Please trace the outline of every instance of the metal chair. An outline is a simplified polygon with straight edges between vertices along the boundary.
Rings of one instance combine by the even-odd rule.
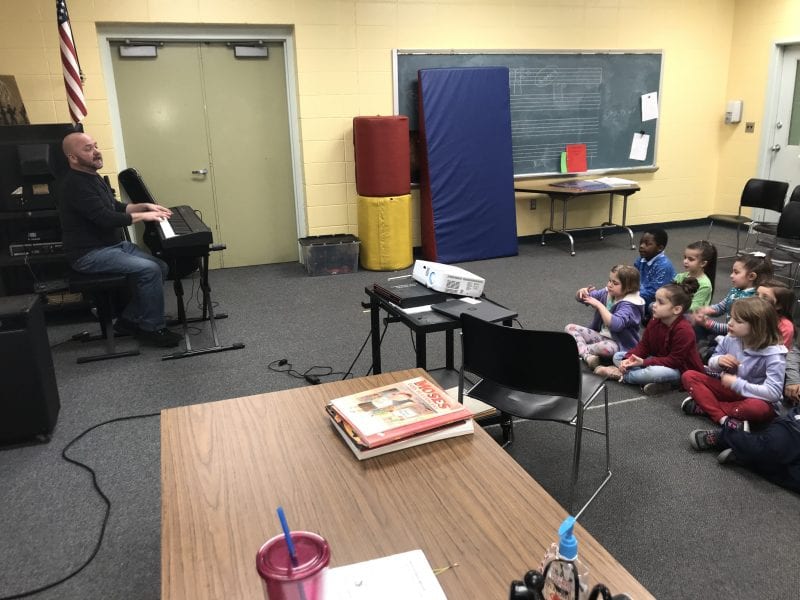
[[[756,233],[756,245],[761,246],[770,246],[774,247],[776,240],[778,223],[754,223],[751,229],[751,233]],[[793,189],[788,201],[784,206],[783,211],[791,202],[800,202],[800,184]]]
[[[796,286],[800,272],[800,201],[790,201],[784,208],[777,223],[775,235],[760,243],[767,248],[770,259],[775,270],[786,269],[789,274],[782,276],[792,287]],[[799,185],[792,194],[793,199],[799,188]]]
[[[611,478],[608,408],[608,395],[604,378],[583,371],[579,359],[577,345],[573,337],[566,333],[517,329],[487,322],[467,314],[461,316],[462,364],[459,375],[458,399],[462,403],[465,394],[482,401],[500,411],[503,447],[513,444],[513,417],[532,420],[554,421],[574,427],[574,444],[569,492],[569,509],[574,515],[575,488],[579,471],[582,436],[584,430],[604,435],[606,450],[605,478],[580,511],[588,506]],[[583,426],[584,410],[602,393],[605,405],[605,430],[597,430]],[[465,390],[465,376],[467,372],[481,379],[470,390]]]
[[[779,213],[783,210],[786,193],[788,189],[788,183],[784,182],[753,178],[746,181],[740,200],[738,214],[712,214],[707,217],[710,221],[709,227],[706,239],[710,240],[711,231],[715,221],[736,225],[736,243],[734,256],[738,256],[741,250],[740,237],[742,226],[748,225],[748,236],[745,242],[746,247],[751,232],[758,226],[768,225],[768,222],[762,222],[754,221],[752,217],[741,214],[743,207],[756,208],[775,211]]]

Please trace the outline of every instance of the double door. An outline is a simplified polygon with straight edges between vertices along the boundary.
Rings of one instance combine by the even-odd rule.
[[[223,43],[167,43],[157,48],[157,58],[121,58],[116,47],[112,47],[112,63],[123,135],[126,166],[137,168],[157,202],[165,206],[188,205],[200,212],[202,220],[212,229],[215,241],[228,245],[226,251],[212,254],[212,267],[231,267],[294,261],[298,259],[296,206],[294,193],[284,50],[282,43],[267,43],[268,58],[235,58],[233,48]]]

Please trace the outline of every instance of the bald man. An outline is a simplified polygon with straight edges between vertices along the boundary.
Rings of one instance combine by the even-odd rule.
[[[162,347],[175,347],[182,337],[167,329],[165,324],[163,283],[168,271],[167,265],[161,260],[143,251],[122,237],[122,228],[138,222],[152,222],[167,219],[172,213],[166,208],[151,203],[125,204],[117,201],[109,187],[97,173],[103,166],[102,156],[94,139],[86,133],[69,133],[63,140],[62,148],[71,168],[61,183],[59,197],[59,210],[62,229],[62,240],[67,259],[74,270],[87,273],[125,273],[131,282],[133,298],[121,313],[114,325],[115,331],[134,335],[143,342]]]

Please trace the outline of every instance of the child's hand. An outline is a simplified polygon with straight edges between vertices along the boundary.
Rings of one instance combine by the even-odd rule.
[[[602,306],[605,306],[602,302],[595,298],[591,296],[586,296],[583,300],[584,304],[591,306],[595,308]]]
[[[698,308],[694,311],[694,315],[699,315],[704,317],[713,313],[713,309],[709,306],[703,306]]]
[[[580,301],[584,302],[590,297],[590,293],[596,289],[594,286],[588,286],[579,289],[577,293],[577,297]]]
[[[703,327],[706,321],[706,317],[702,312],[697,311],[691,314],[691,319],[694,325]]]
[[[729,373],[723,373],[720,378],[723,386],[730,389],[738,378],[736,376]]]
[[[787,401],[789,401],[791,405],[795,405],[800,403],[800,384],[790,384],[785,386],[784,391],[784,395]]]
[[[623,360],[620,364],[620,370],[624,373],[629,369],[635,367],[643,367],[643,359],[635,355],[632,355],[628,358]]]
[[[739,364],[739,362],[734,355],[727,354],[719,357],[718,360],[718,365],[724,370],[732,373],[737,371]]]

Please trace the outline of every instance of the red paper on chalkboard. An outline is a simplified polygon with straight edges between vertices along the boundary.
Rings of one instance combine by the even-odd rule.
[[[566,144],[566,152],[567,172],[575,173],[576,172],[583,172],[587,171],[587,163],[586,144]]]

